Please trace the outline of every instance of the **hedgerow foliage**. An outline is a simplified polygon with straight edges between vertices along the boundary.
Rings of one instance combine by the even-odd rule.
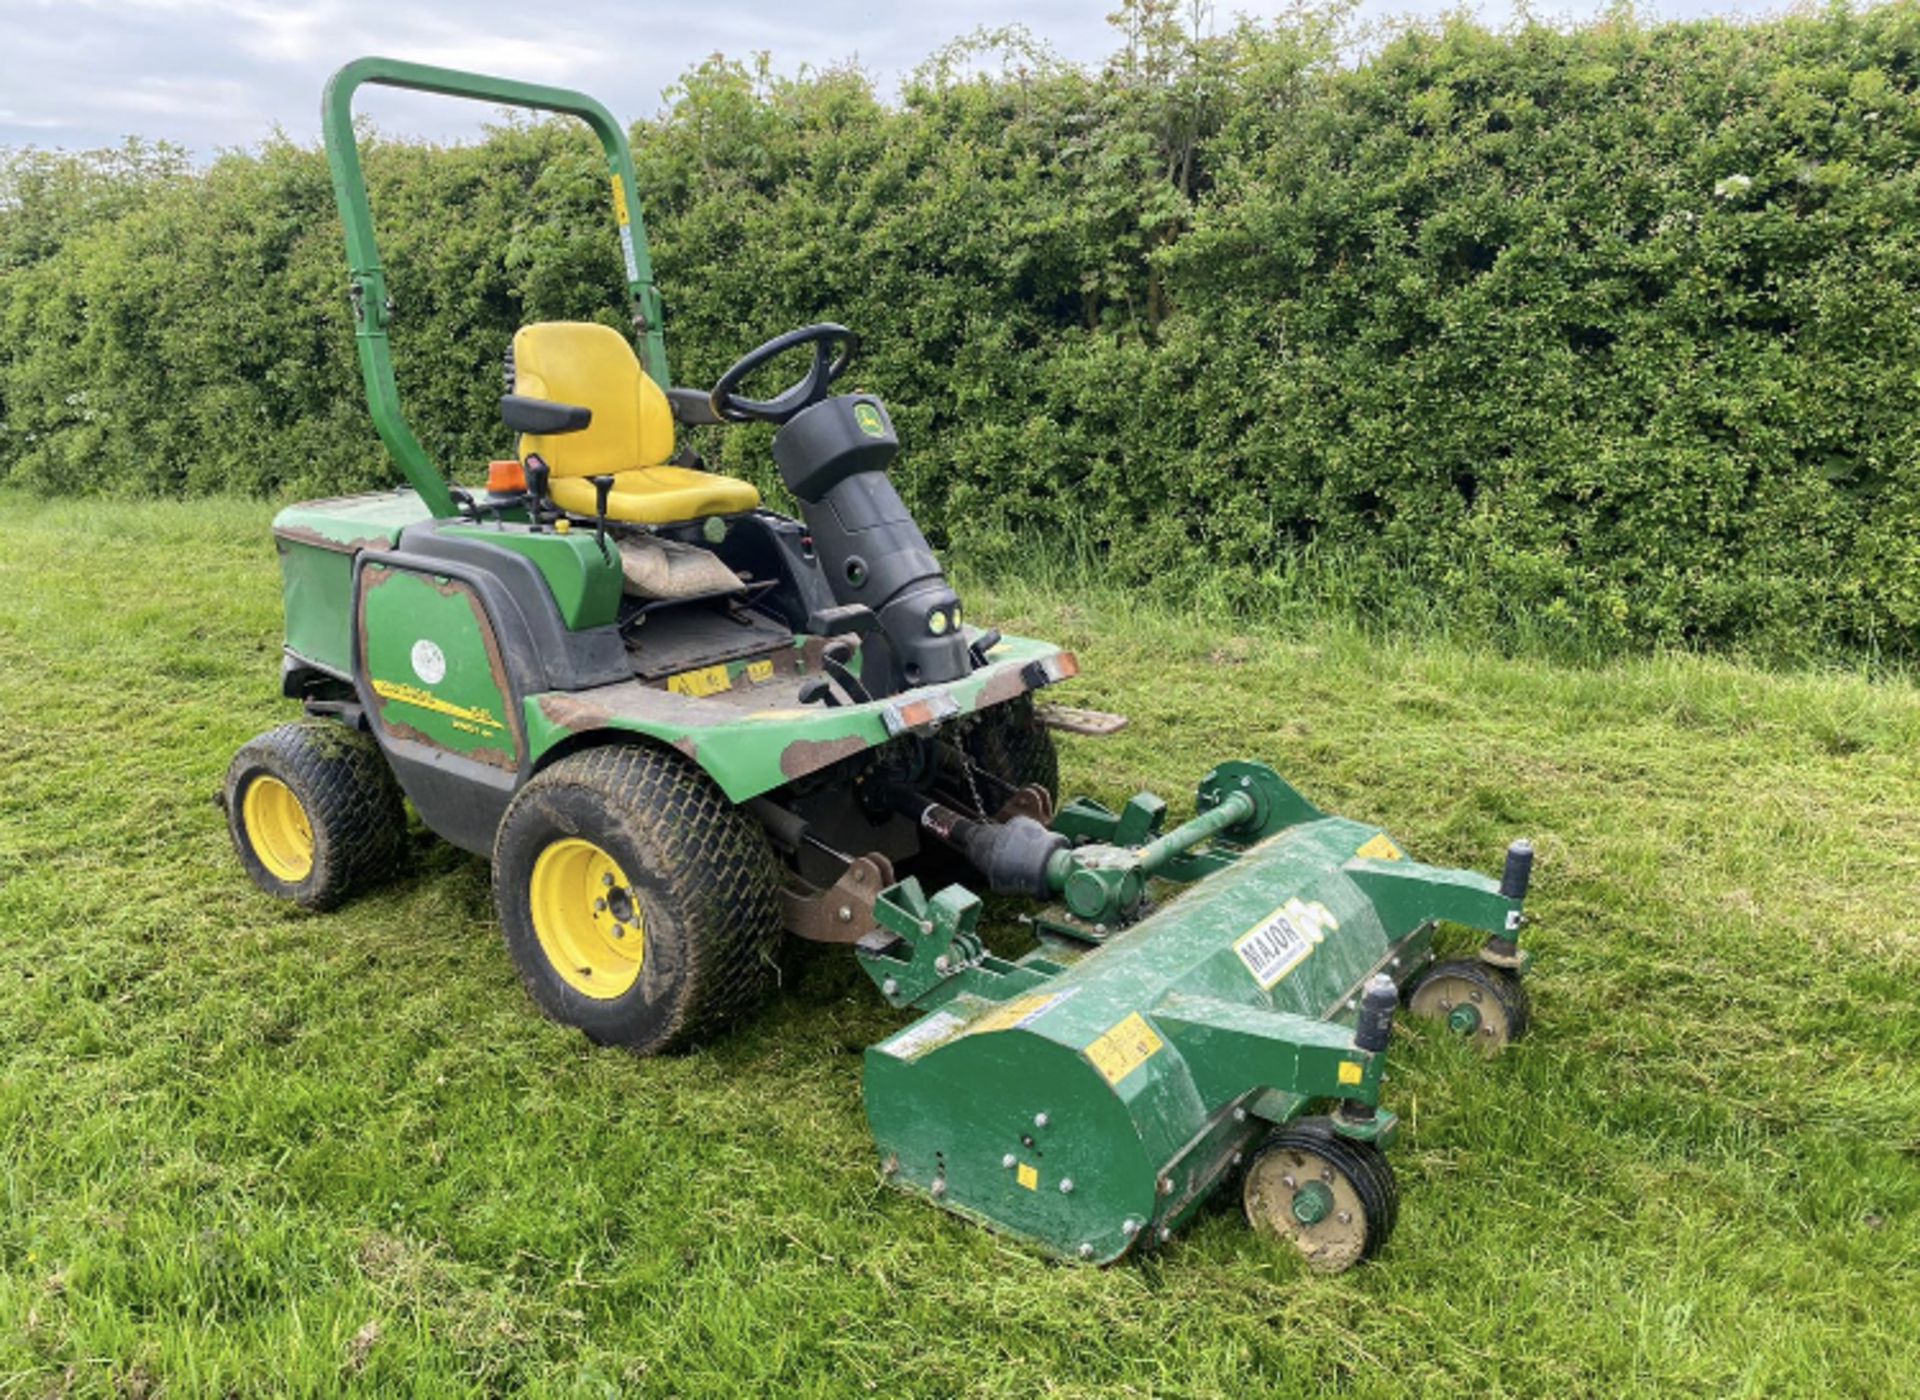
[[[866,337],[858,381],[889,399],[908,447],[896,475],[930,534],[982,564],[1012,564],[1037,541],[1070,541],[1124,580],[1257,603],[1316,566],[1337,572],[1354,602],[1388,611],[1413,590],[1467,620],[1527,619],[1587,639],[1914,646],[1920,639],[1920,5],[1838,9],[1757,24],[1644,25],[1623,14],[1571,32],[1534,24],[1500,35],[1467,21],[1397,34],[1357,61],[1340,61],[1337,13],[1195,39],[1163,0],[1124,9],[1125,47],[1100,74],[1058,64],[1013,34],[980,37],[934,56],[889,106],[850,70],[788,78],[717,58],[688,73],[663,117],[633,132],[677,381],[703,384],[751,344],[808,320],[840,319]],[[0,156],[0,478],[47,492],[334,492],[393,480],[359,396],[337,220],[319,152],[278,139],[197,170],[168,149]],[[513,327],[526,320],[589,316],[622,323],[599,153],[569,125],[508,124],[480,145],[447,149],[369,137],[366,163],[399,313],[394,336],[404,399],[429,452],[466,477],[510,442],[497,421],[498,357]],[[764,429],[704,442],[711,461],[771,485]]]

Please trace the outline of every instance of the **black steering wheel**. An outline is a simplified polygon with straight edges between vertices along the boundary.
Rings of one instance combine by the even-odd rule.
[[[804,409],[824,399],[830,386],[844,374],[859,350],[859,337],[849,329],[836,323],[822,323],[795,329],[772,339],[746,354],[721,375],[710,392],[710,406],[717,416],[729,422],[764,421],[782,425]],[[813,345],[812,367],[804,377],[771,400],[754,400],[739,396],[735,391],[746,377],[784,352],[806,344]],[[840,346],[837,356],[831,353],[835,344]]]

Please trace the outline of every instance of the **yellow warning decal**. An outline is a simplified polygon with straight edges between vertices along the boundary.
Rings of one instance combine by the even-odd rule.
[[[1404,854],[1384,832],[1377,833],[1356,850],[1355,855],[1362,858],[1389,860],[1400,860],[1404,858]]]
[[[677,674],[667,681],[667,690],[690,697],[699,698],[731,690],[732,683],[726,665],[716,665]]]
[[[963,1018],[946,1011],[938,1011],[927,1016],[878,1046],[880,1051],[896,1058],[911,1061],[960,1034],[966,1024]]]
[[[1062,991],[1033,993],[1002,1004],[973,1023],[966,1033],[971,1034],[1026,1028],[1054,1006],[1072,997],[1078,988]]]
[[[1027,1190],[1034,1191],[1038,1189],[1039,1179],[1039,1174],[1036,1168],[1028,1164],[1022,1163],[1017,1167],[1016,1178],[1019,1185]]]
[[[773,679],[774,674],[774,662],[768,658],[749,662],[746,667],[745,674],[749,684],[758,685]]]
[[[969,1029],[969,1034],[983,1033],[1008,1029],[1052,1003],[1057,997],[1051,994],[1040,993],[1014,999],[999,1006],[975,1022]]]
[[[1343,1061],[1338,1067],[1338,1083],[1344,1086],[1361,1084],[1364,1074],[1364,1068],[1360,1063],[1353,1061]]]
[[[1116,1085],[1150,1059],[1163,1048],[1163,1042],[1139,1012],[1133,1012],[1086,1047],[1085,1056],[1111,1085]]]
[[[629,225],[630,219],[622,175],[614,174],[611,178],[613,204],[617,223],[622,226]]]

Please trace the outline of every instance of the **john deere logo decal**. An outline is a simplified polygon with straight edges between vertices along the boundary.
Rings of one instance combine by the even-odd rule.
[[[855,405],[854,414],[857,425],[866,435],[878,438],[886,436],[886,429],[877,406],[863,402]]]
[[[429,686],[439,684],[445,677],[447,666],[444,654],[439,646],[430,639],[422,639],[415,642],[410,657],[412,668],[419,679]]]

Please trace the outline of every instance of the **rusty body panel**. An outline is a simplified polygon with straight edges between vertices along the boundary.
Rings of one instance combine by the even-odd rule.
[[[569,739],[589,733],[634,734],[672,745],[695,760],[738,803],[885,744],[909,729],[924,733],[1078,673],[1073,654],[1037,640],[1003,636],[988,655],[988,665],[961,681],[860,704],[802,705],[797,695],[800,683],[816,674],[807,660],[806,638],[793,652],[795,668],[757,685],[739,685],[701,698],[633,682],[526,697],[527,728],[536,763],[542,754]]]
[[[491,620],[474,588],[459,580],[368,562],[364,568],[355,622],[361,662],[373,700],[372,719],[393,738],[518,774],[526,751],[524,715],[512,702],[513,685]]]

